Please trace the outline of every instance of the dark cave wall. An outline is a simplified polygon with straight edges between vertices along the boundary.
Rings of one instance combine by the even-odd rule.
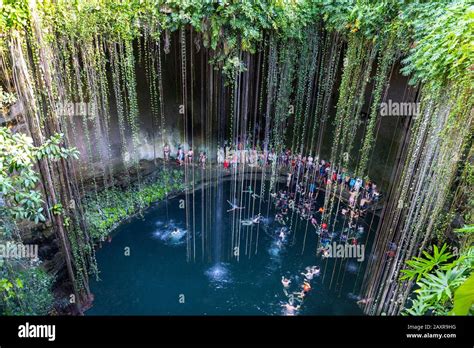
[[[159,129],[161,115],[152,115],[150,95],[147,79],[144,59],[143,44],[135,44],[137,90],[139,115],[139,143],[136,153],[123,154],[113,91],[110,92],[111,119],[108,140],[101,130],[93,126],[93,121],[87,121],[91,143],[91,152],[88,149],[82,116],[73,118],[76,130],[76,134],[71,145],[77,146],[81,153],[82,169],[86,176],[99,175],[105,166],[121,167],[123,157],[135,156],[139,160],[152,160],[156,157],[163,157],[163,143],[169,143],[173,157],[176,153],[178,146],[185,143],[185,116],[179,112],[183,101],[179,34],[175,33],[171,39],[169,54],[162,53],[163,93],[166,135],[163,140]],[[199,51],[188,33],[187,42],[187,104],[186,116],[188,120],[187,134],[188,142],[184,147],[192,146],[197,157],[200,151],[208,151],[208,158],[215,159],[215,147],[225,139],[229,139],[230,131],[229,125],[231,98],[230,86],[225,86],[222,73],[214,69],[212,81],[208,70],[214,68],[208,64],[210,52],[201,46]],[[397,151],[405,130],[405,117],[380,117],[376,128],[377,136],[370,164],[369,176],[383,187],[388,187],[390,175],[396,160]],[[246,118],[249,126],[253,130],[258,123],[260,130],[260,140],[263,140],[264,109],[261,114],[255,115],[255,94],[260,91],[257,85],[258,63],[258,53],[243,59],[248,59],[249,91],[249,104],[247,114],[243,115],[241,109],[241,119]],[[415,90],[407,85],[408,79],[399,73],[400,67],[397,63],[391,74],[388,91],[383,100],[402,101],[413,101],[415,97]],[[336,80],[321,150],[321,158],[329,160],[333,137],[333,121],[335,114],[342,68],[341,64]],[[359,128],[355,139],[354,151],[350,156],[352,163],[357,163],[360,149],[369,112],[373,83],[368,83]],[[126,147],[132,149],[131,130],[126,126]],[[107,140],[110,144],[110,159],[109,157]],[[90,156],[94,165],[86,165],[90,160]],[[293,120],[289,120],[290,129]]]

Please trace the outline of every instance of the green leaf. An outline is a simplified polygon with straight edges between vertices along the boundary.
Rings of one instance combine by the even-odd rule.
[[[469,277],[454,293],[454,306],[449,315],[465,315],[469,314],[474,302],[474,271]]]
[[[454,229],[454,232],[459,233],[474,233],[474,224],[470,224],[472,225],[465,225],[464,227],[456,229]]]
[[[446,252],[447,246],[445,243],[440,250],[435,244],[433,247],[433,255],[431,255],[425,251],[422,252],[425,258],[421,257],[415,257],[411,260],[406,261],[406,264],[412,269],[407,269],[401,270],[402,276],[399,278],[402,280],[411,280],[415,278],[417,282],[434,268],[440,266],[454,256],[450,253]]]

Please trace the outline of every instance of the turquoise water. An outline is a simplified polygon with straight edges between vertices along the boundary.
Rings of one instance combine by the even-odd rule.
[[[281,282],[282,275],[293,280],[287,292],[300,291],[304,278],[301,274],[307,266],[319,265],[321,269],[321,274],[310,281],[312,288],[305,297],[296,315],[357,315],[362,313],[356,304],[357,292],[363,277],[363,271],[369,255],[367,250],[364,262],[358,262],[354,259],[324,259],[316,255],[318,237],[313,226],[295,215],[289,226],[292,231],[282,243],[278,241],[277,233],[282,226],[274,220],[275,212],[273,206],[264,201],[261,211],[264,219],[250,231],[250,227],[241,227],[241,245],[239,261],[231,257],[232,224],[238,215],[227,211],[231,207],[226,201],[231,198],[231,182],[224,182],[218,204],[214,204],[219,191],[206,192],[202,200],[202,190],[196,191],[194,198],[195,230],[186,231],[186,211],[180,208],[184,195],[157,204],[147,210],[142,217],[137,217],[119,227],[110,242],[105,242],[97,252],[97,259],[100,271],[100,281],[91,282],[91,289],[95,297],[94,306],[85,314],[90,315],[287,315],[282,305],[288,302],[288,296],[284,291]],[[208,217],[210,208],[212,221],[207,225],[211,236],[207,241],[204,258],[199,253],[201,249],[201,220]],[[187,261],[187,233],[195,233],[198,256]],[[252,210],[252,199],[247,199],[239,203]],[[336,225],[335,231],[341,230],[343,222],[341,218]],[[367,238],[367,228],[361,240]],[[305,232],[306,236],[304,252],[303,243]],[[361,223],[368,227],[370,221]],[[323,196],[318,198],[322,206]]]

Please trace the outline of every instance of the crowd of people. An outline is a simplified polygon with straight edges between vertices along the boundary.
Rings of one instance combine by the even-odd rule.
[[[268,168],[276,168],[279,176],[285,175],[287,180],[279,180],[276,186],[271,191],[270,195],[275,207],[275,220],[280,226],[276,231],[275,239],[278,249],[282,247],[287,241],[294,218],[307,222],[307,226],[311,226],[319,237],[318,252],[324,258],[329,257],[330,242],[358,244],[366,229],[359,218],[365,215],[369,207],[380,200],[381,195],[376,184],[372,181],[357,177],[344,168],[335,166],[329,162],[311,155],[293,154],[289,148],[276,154],[272,149],[264,151],[257,147],[249,147],[239,143],[235,146],[225,143],[224,146],[218,146],[216,156],[212,161],[225,170],[229,170],[243,164],[251,167]],[[319,275],[320,269],[316,266],[308,266],[302,274],[304,281],[298,285],[299,291],[290,291],[292,280],[283,276],[281,280],[288,301],[283,305],[286,315],[293,315],[300,309],[303,299],[311,289],[311,282],[315,276]],[[343,226],[336,231],[332,222],[330,229],[324,206],[318,205],[318,196],[320,192],[326,192],[328,188],[334,191],[346,202],[337,213],[344,217]],[[197,160],[191,147],[179,146],[175,158],[179,166],[196,164],[205,169],[208,159],[206,151],[201,151]],[[260,214],[241,221],[242,226],[250,226],[259,224],[264,217]],[[229,205],[228,213],[246,209],[235,202],[227,201]],[[171,159],[170,147],[166,144],[164,148],[164,157],[167,161]],[[249,188],[243,192],[248,193],[255,199],[265,199]],[[298,276],[293,279],[295,283],[302,277]]]
[[[335,167],[329,162],[311,155],[293,154],[289,148],[278,154],[272,150],[264,151],[257,147],[249,148],[240,143],[236,146],[226,144],[217,148],[217,165],[222,166],[225,170],[243,163],[250,166],[267,167],[274,164],[281,170],[287,170],[287,186],[298,185],[297,189],[311,198],[319,187],[325,187],[330,184],[335,185],[348,195],[349,206],[355,209],[357,205],[363,211],[372,203],[377,202],[380,198],[380,194],[375,183],[370,180],[365,180],[350,174],[346,169]],[[206,151],[200,151],[199,156],[196,161],[194,152],[191,146],[186,151],[184,146],[179,146],[175,158],[179,165],[199,163],[204,168],[209,160]],[[170,160],[170,146],[166,143],[163,150],[165,160]],[[354,210],[353,214],[358,214]]]
[[[348,222],[339,237],[341,241],[357,244],[357,240],[364,232],[364,227],[357,224],[359,217],[363,217],[369,207],[380,200],[381,195],[375,182],[357,177],[342,167],[336,167],[329,162],[310,155],[294,154],[289,148],[278,153],[272,150],[264,151],[258,146],[254,147],[246,146],[242,141],[236,145],[225,143],[224,146],[218,146],[216,159],[217,165],[226,170],[234,168],[239,164],[263,168],[275,165],[278,169],[279,173],[283,173],[287,176],[285,189],[271,194],[276,203],[277,213],[275,219],[283,225],[287,224],[289,212],[297,214],[300,219],[308,220],[321,238],[322,247],[321,252],[323,256],[327,253],[327,246],[334,237],[320,217],[324,214],[324,208],[317,205],[317,198],[321,189],[325,189],[329,187],[340,195],[348,203],[339,212]],[[176,159],[179,165],[196,163],[205,168],[208,158],[206,151],[201,151],[196,162],[192,147],[186,148],[180,145],[177,150]],[[243,225],[247,226],[259,223],[261,217],[255,217],[247,221],[243,221]],[[170,160],[170,146],[166,144],[163,151],[165,160]],[[231,207],[229,211],[244,209],[229,201]],[[264,199],[253,192],[250,192],[254,198]]]

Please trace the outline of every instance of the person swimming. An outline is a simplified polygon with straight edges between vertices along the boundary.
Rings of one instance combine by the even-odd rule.
[[[371,298],[363,298],[359,300],[356,303],[359,305],[363,305],[368,304],[371,300]]]
[[[302,275],[308,280],[312,280],[314,275],[312,271],[311,270],[307,270],[307,272],[305,273],[301,273],[301,275]]]
[[[256,195],[258,194],[254,193],[250,195],[253,197],[251,198],[256,199],[261,199],[264,198],[260,195]]]
[[[299,310],[300,309],[300,305],[295,306],[289,303],[286,303],[281,306],[284,308],[285,308],[285,314],[288,315],[295,315],[295,312]]]
[[[330,256],[329,248],[322,248],[321,253],[322,251],[322,257],[325,258],[329,258]]]
[[[179,230],[180,229],[176,228],[171,232],[171,237],[178,237],[180,234]]]
[[[242,225],[246,226],[250,226],[254,224],[259,224],[262,218],[261,214],[259,212],[259,214],[251,219],[243,220],[241,221]]]
[[[246,208],[244,207],[240,207],[236,204],[231,202],[228,200],[226,201],[230,204],[232,208],[226,211],[229,212],[236,210],[241,210]]]
[[[277,213],[275,217],[275,220],[281,224],[286,225],[286,221],[284,219],[282,214],[278,213]]]
[[[282,284],[284,288],[288,288],[291,283],[291,280],[282,276],[281,281]]]
[[[303,293],[306,294],[312,289],[310,284],[306,281],[305,280],[302,286],[303,290]]]
[[[285,228],[282,228],[279,233],[279,237],[282,242],[286,239],[286,235],[284,229]]]
[[[295,296],[299,301],[303,302],[305,295],[306,297],[307,292],[306,292],[304,290],[297,292],[293,292],[293,296]]]

